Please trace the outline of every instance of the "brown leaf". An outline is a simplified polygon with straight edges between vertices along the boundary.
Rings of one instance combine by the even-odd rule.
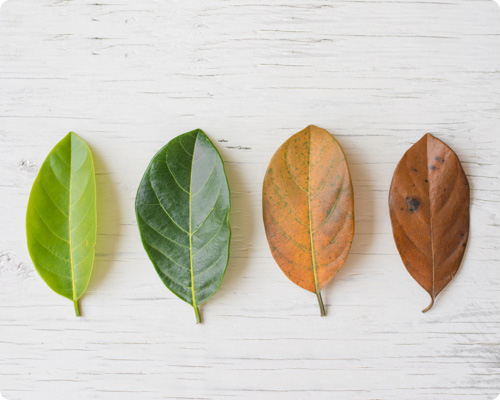
[[[396,245],[408,272],[431,296],[431,303],[423,312],[428,311],[432,306],[436,297],[455,275],[461,263],[467,242],[469,229],[469,206],[470,198],[468,181],[458,158],[450,147],[430,134],[426,134],[406,152],[396,168],[389,193],[389,206],[393,232]]]
[[[350,249],[354,232],[353,190],[347,162],[341,147],[332,135],[325,130],[311,125],[288,139],[275,153],[268,167],[263,184],[263,212],[266,234],[274,258],[287,277],[299,286],[316,294],[320,305],[321,315],[325,313],[320,291],[335,275],[342,268]]]

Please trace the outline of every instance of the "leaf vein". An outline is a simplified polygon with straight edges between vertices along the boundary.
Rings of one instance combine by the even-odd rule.
[[[308,191],[301,186],[298,182],[293,174],[292,174],[288,160],[288,149],[290,145],[289,143],[285,151],[285,162],[287,169],[288,172],[292,179],[299,189],[300,189],[306,193],[308,193]]]
[[[336,208],[337,205],[344,191],[343,185],[332,207],[325,218],[317,227],[313,232],[314,233],[320,229],[327,221],[330,217]]]
[[[35,234],[33,232],[32,236],[40,246],[46,250],[51,254],[56,257],[66,262],[70,262],[70,260],[68,259],[63,258],[56,254],[51,250],[37,238]]]
[[[183,150],[191,157],[192,157],[194,153],[191,153],[188,151],[187,150],[184,146],[182,142],[182,138],[183,137],[179,138],[179,143]]]
[[[312,250],[308,249],[290,237],[281,227],[277,222],[271,213],[270,214],[271,218],[274,224],[281,232],[286,239],[297,247],[309,253],[311,253],[311,251]]]
[[[85,261],[89,256],[90,255],[94,254],[93,253],[92,251],[89,251],[86,256],[77,263],[73,265],[75,266],[79,265]]]
[[[42,216],[37,207],[36,202],[33,202],[34,208],[36,212],[44,224],[51,233],[60,240],[65,242],[69,243],[69,240],[63,238],[56,234],[50,227]]]
[[[169,260],[178,266],[187,271],[190,271],[190,269],[180,264],[174,260],[168,255],[158,248],[150,243],[151,242],[147,242],[147,245],[157,251],[164,256]]]
[[[203,274],[209,270],[214,266],[221,260],[224,255],[224,252],[216,261],[212,263],[205,269],[201,272],[193,276],[193,278],[195,278]]]
[[[79,228],[80,225],[84,222],[89,211],[92,207],[93,206],[93,202],[90,202],[90,203],[85,213],[81,219],[75,227],[71,229],[70,234],[74,232],[75,230]]]
[[[274,188],[275,186],[275,192],[278,196],[279,198],[282,202],[286,209],[287,208],[288,209],[296,221],[303,225],[303,226],[308,227],[308,224],[307,224],[300,220],[300,219],[295,213],[288,203],[289,202],[286,202],[282,196],[279,191],[280,189],[278,185],[274,182],[274,177],[272,177]]]
[[[219,190],[219,193],[212,207],[203,220],[198,226],[192,233],[193,236],[199,229],[200,229],[207,219],[215,209],[215,205],[216,205],[220,197],[220,195],[222,191],[222,184]]]
[[[168,153],[166,153],[165,160],[165,164],[167,165],[168,171],[169,171],[171,175],[178,187],[186,193],[189,194],[189,191],[188,191],[182,187],[173,173],[168,163]]]
[[[193,198],[199,194],[206,186],[212,175],[216,168],[217,164],[215,164],[212,170],[207,179],[203,185],[200,190],[199,190],[194,194],[192,196]]]
[[[181,247],[188,249],[189,249],[189,247],[183,245],[168,237],[158,230],[152,225],[148,222],[146,220],[140,213],[138,215],[147,226],[148,226],[161,236],[170,241]]]
[[[193,253],[193,258],[196,255],[209,245],[218,235],[220,231],[221,231],[225,224],[224,221],[223,222],[214,236],[199,250],[194,254]]]
[[[310,198],[312,199],[310,200],[314,200],[321,192],[326,185],[327,182],[332,170],[335,165],[335,160],[333,160],[333,162],[330,167],[328,172],[327,175],[323,181],[321,185],[317,190],[316,194]],[[345,176],[343,176],[342,184],[343,186],[343,181]]]
[[[154,188],[151,181],[150,180],[150,185],[157,198],[159,202],[160,207],[162,208],[164,212],[177,227],[187,234],[189,234],[189,232],[182,228],[173,218],[167,211],[161,202],[160,198],[159,198],[158,194]]]
[[[327,248],[336,242],[337,238],[347,225],[346,222],[346,220],[351,214],[349,211],[346,216],[346,217],[342,223],[342,225],[333,239],[325,246],[320,250],[319,249],[318,254],[322,252]]]
[[[64,212],[54,200],[51,196],[47,189],[45,187],[43,183],[44,182],[40,182],[40,185],[43,189],[47,195],[49,199],[54,205],[63,215],[66,218],[70,217],[69,216],[69,215]]]

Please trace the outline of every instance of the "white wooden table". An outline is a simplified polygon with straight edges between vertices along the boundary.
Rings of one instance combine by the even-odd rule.
[[[260,0],[105,0],[7,0],[0,13],[0,391],[6,400],[105,400],[209,399],[490,400],[500,392],[500,164],[500,9],[493,1],[479,0]],[[158,278],[141,245],[134,215],[135,190],[152,155],[174,136],[201,127],[217,145],[225,161],[232,192],[232,248],[228,272],[219,292],[202,309],[205,324],[196,326],[192,309],[173,295]],[[264,233],[261,210],[261,184],[268,161],[283,141],[312,122],[334,133],[346,151],[355,187],[356,236],[347,264],[323,293],[329,316],[320,319],[315,296],[290,283],[272,259]],[[456,150],[470,180],[472,197],[470,242],[460,271],[427,315],[420,312],[429,302],[428,296],[406,272],[393,242],[387,207],[388,190],[394,167],[406,149],[429,131]],[[72,129],[92,147],[96,165],[99,213],[97,255],[89,290],[80,302],[84,318],[76,319],[71,302],[53,293],[36,274],[26,248],[24,221],[29,191],[41,163],[54,145]]]

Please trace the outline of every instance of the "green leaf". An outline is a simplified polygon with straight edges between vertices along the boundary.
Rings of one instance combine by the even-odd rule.
[[[44,162],[32,187],[27,210],[26,224],[28,249],[33,262],[39,274],[53,291],[73,301],[76,315],[80,316],[78,301],[87,288],[91,274],[94,259],[96,236],[96,188],[94,168],[91,152],[87,144],[74,133],[70,133],[54,147]]]
[[[206,301],[218,290],[226,270],[229,256],[230,232],[229,222],[230,200],[229,189],[222,160],[217,150],[202,130],[195,130],[174,138],[154,156],[147,169],[139,187],[136,199],[136,215],[143,245],[164,284],[176,295],[194,307],[197,323],[201,322],[198,307]]]

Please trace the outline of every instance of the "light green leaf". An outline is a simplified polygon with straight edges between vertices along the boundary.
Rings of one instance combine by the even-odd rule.
[[[96,238],[96,188],[94,168],[91,152],[87,144],[74,133],[70,133],[54,147],[44,162],[33,185],[28,204],[26,221],[28,249],[37,271],[50,288],[59,294],[73,301],[76,315],[80,316],[78,301],[87,288],[93,266]]]
[[[176,137],[165,146],[155,155],[147,169],[139,187],[136,199],[136,214],[143,245],[164,284],[175,294],[194,308],[197,322],[201,322],[198,307],[206,301],[218,290],[226,270],[229,256],[230,232],[229,221],[230,201],[229,188],[221,157],[212,143],[202,130],[196,130]]]

